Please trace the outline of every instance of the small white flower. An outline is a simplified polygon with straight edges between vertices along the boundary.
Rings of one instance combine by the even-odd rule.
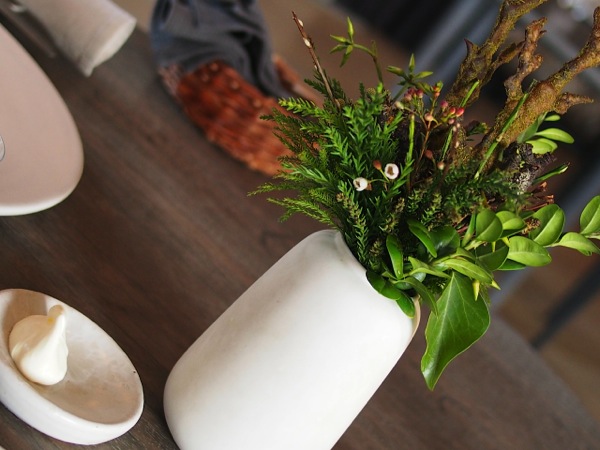
[[[389,179],[392,180],[397,178],[399,174],[399,169],[397,165],[393,163],[387,163],[384,169],[385,176]]]
[[[353,180],[353,182],[354,186],[357,191],[362,191],[368,188],[369,184],[368,180],[362,177],[358,177]]]

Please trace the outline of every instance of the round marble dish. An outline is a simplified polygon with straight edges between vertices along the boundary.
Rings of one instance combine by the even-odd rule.
[[[3,144],[0,149],[0,216],[13,216],[37,212],[51,207],[62,201],[75,189],[81,178],[84,164],[84,155],[81,139],[73,118],[58,91],[34,60],[6,29],[0,26],[0,59],[2,66],[0,73],[0,134]]]
[[[60,301],[44,294],[22,289],[0,290],[0,401],[16,415],[31,426],[48,435],[66,442],[89,445],[108,441],[125,433],[138,421],[143,409],[143,389],[136,370],[127,356],[111,337],[106,334],[100,327],[76,310]],[[67,374],[63,380],[53,386],[43,386],[29,381],[19,372],[8,351],[8,338],[13,325],[23,318],[35,314],[45,315],[54,304],[60,304],[65,308],[67,323],[66,337],[69,350]]]

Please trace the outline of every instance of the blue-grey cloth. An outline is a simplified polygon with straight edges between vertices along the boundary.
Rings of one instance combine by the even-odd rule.
[[[175,63],[180,64],[185,72],[189,72],[202,65],[215,60],[221,60],[235,69],[244,79],[258,88],[264,93],[276,97],[285,97],[290,96],[281,85],[272,62],[272,48],[262,13],[254,0],[156,0],[151,23],[151,43],[158,66],[167,66]]]

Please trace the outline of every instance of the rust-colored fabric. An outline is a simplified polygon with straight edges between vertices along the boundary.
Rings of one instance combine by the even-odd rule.
[[[162,68],[159,72],[167,89],[181,105],[186,115],[204,131],[206,138],[252,169],[271,176],[281,169],[278,157],[291,154],[274,134],[274,123],[260,118],[271,113],[274,107],[284,112],[274,97],[267,96],[245,80],[231,67],[220,61],[215,61],[201,66],[189,73],[183,74],[177,65]],[[295,72],[280,59],[274,58],[275,66],[284,86],[289,90],[291,96],[298,95],[309,97],[312,93],[303,89]]]

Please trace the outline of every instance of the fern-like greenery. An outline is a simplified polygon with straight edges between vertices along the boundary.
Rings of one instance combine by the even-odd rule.
[[[600,196],[594,197],[581,214],[580,232],[564,232],[564,213],[544,191],[546,178],[564,172],[564,168],[548,169],[556,143],[573,141],[568,134],[556,128],[540,130],[542,123],[558,119],[546,109],[529,123],[523,120],[524,104],[531,104],[531,93],[525,91],[491,128],[481,123],[463,126],[465,109],[486,80],[476,78],[460,98],[452,89],[453,105],[442,99],[442,83],[426,84],[430,72],[416,72],[412,57],[407,71],[391,66],[389,71],[399,76],[399,90],[393,95],[383,86],[376,48],[356,44],[352,24],[348,20],[348,37],[334,37],[345,61],[355,48],[371,55],[381,81],[373,89],[360,86],[358,99],[351,101],[337,81],[326,76],[299,19],[297,23],[317,67],[314,78],[306,82],[325,97],[322,106],[301,98],[284,99],[280,102],[287,114],[276,109],[267,119],[276,123],[276,134],[293,154],[281,160],[282,170],[273,181],[260,186],[256,192],[291,191],[291,196],[269,199],[284,208],[283,221],[298,212],[339,230],[358,261],[365,267],[368,280],[382,294],[395,301],[409,315],[415,314],[415,302],[425,303],[432,311],[426,329],[427,347],[421,366],[428,386],[432,389],[447,364],[484,334],[490,321],[488,288],[497,288],[493,272],[549,264],[548,247],[565,246],[589,255],[600,251],[590,239],[600,239]],[[510,143],[502,142],[503,136],[517,125],[524,131]]]
[[[383,243],[388,235],[395,235],[406,248],[416,249],[419,245],[419,239],[408,232],[407,221],[414,220],[430,228],[448,224],[458,227],[472,214],[477,206],[493,198],[496,203],[519,200],[519,187],[498,170],[490,171],[485,177],[473,178],[479,162],[475,160],[466,165],[453,165],[452,170],[435,161],[433,151],[429,149],[431,139],[451,139],[458,124],[456,113],[443,106],[437,110],[440,123],[453,122],[431,131],[424,116],[432,112],[423,93],[409,89],[402,101],[392,102],[391,96],[381,83],[371,90],[361,86],[359,100],[350,102],[336,82],[334,91],[342,101],[328,101],[321,107],[304,99],[294,98],[282,100],[281,105],[295,115],[289,115],[276,111],[267,118],[277,123],[277,134],[294,154],[282,161],[283,171],[277,176],[282,182],[265,184],[256,192],[293,191],[296,196],[270,200],[286,208],[283,220],[296,213],[306,214],[324,224],[338,228],[360,263],[370,270],[381,270],[384,262]],[[317,74],[312,85],[319,91],[326,92],[323,80]]]

